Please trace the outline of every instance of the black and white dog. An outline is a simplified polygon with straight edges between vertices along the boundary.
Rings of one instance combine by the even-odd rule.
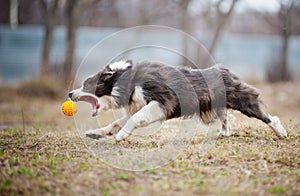
[[[254,88],[241,81],[238,77],[228,70],[228,69],[216,66],[206,69],[192,69],[184,67],[174,67],[165,65],[161,63],[145,61],[134,64],[129,60],[125,61],[120,61],[107,65],[102,71],[86,79],[81,88],[71,91],[69,94],[70,99],[74,101],[85,101],[91,103],[93,110],[93,116],[96,116],[99,109],[103,111],[116,108],[124,108],[125,113],[124,117],[103,128],[87,131],[85,134],[90,137],[97,138],[119,130],[115,137],[117,141],[123,140],[129,136],[135,128],[148,125],[154,122],[180,117],[186,117],[194,115],[198,115],[204,123],[208,123],[217,117],[222,120],[222,129],[220,133],[227,136],[230,135],[227,124],[227,114],[226,109],[230,109],[237,110],[249,117],[253,117],[258,119],[269,125],[279,137],[286,137],[287,133],[281,123],[278,117],[269,115],[262,110],[258,91]]]

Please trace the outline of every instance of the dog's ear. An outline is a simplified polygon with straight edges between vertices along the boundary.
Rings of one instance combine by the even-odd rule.
[[[109,79],[113,76],[114,72],[114,71],[110,69],[109,65],[107,65],[104,69],[104,70],[98,73],[99,75],[99,80],[101,80],[105,81]]]
[[[102,74],[104,81],[108,80],[113,76],[114,72],[112,71],[109,71],[105,72]]]

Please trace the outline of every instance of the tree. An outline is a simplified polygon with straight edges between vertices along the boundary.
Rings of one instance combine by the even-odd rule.
[[[292,76],[290,72],[288,64],[289,43],[291,35],[299,34],[300,26],[298,20],[300,13],[300,2],[297,0],[280,0],[280,7],[277,16],[278,22],[276,23],[272,22],[269,17],[265,17],[270,25],[278,29],[278,32],[281,37],[281,43],[282,41],[280,52],[279,59],[273,63],[275,64],[267,70],[267,77],[268,81],[272,82],[281,81],[288,81],[292,80]]]
[[[293,8],[293,2],[291,3],[285,3],[281,2],[280,12],[279,12],[278,16],[281,28],[281,32],[280,32],[282,40],[282,47],[280,65],[281,65],[279,69],[281,74],[280,75],[278,79],[282,81],[286,81],[291,80],[291,76],[288,69],[288,64],[287,59],[288,51],[289,41],[291,34],[291,28],[290,24],[291,18],[291,11]]]
[[[239,0],[233,0],[230,2],[230,6],[228,10],[224,12],[222,11],[221,6],[225,1],[223,0],[219,0],[216,5],[217,17],[218,17],[217,22],[216,28],[213,35],[213,38],[210,45],[209,49],[209,53],[212,54],[213,54],[217,43],[221,34],[221,32],[224,27],[228,21],[230,17],[233,12],[235,6],[238,1]]]
[[[86,1],[78,0],[66,0],[65,9],[66,26],[67,30],[66,51],[65,56],[64,67],[63,72],[64,70],[64,76],[65,82],[70,82],[72,78],[73,74],[74,52],[75,54],[76,43],[77,29],[78,29],[80,14],[81,16],[81,11],[94,5],[101,1],[99,0],[84,0]]]
[[[64,78],[66,82],[70,81],[72,76],[73,58],[76,45],[76,37],[78,25],[78,21],[80,12],[80,0],[68,0],[66,1],[65,10],[66,22],[67,32],[66,49],[64,65]]]
[[[212,55],[213,54],[222,32],[225,26],[233,12],[236,4],[239,0],[219,0],[215,2],[217,3],[212,3],[209,1],[203,3],[206,5],[207,9],[203,10],[197,14],[199,18],[203,19],[205,23],[207,23],[209,27],[214,27],[211,29],[212,33],[212,40],[209,45],[208,49],[209,55],[202,48],[198,46],[196,50],[194,49],[197,54],[195,55],[191,55],[189,49],[190,45],[185,37],[182,42],[184,50],[183,64],[191,67],[198,68],[201,66],[202,68],[210,66],[213,63],[210,55]],[[191,33],[191,18],[189,15],[188,10],[189,4],[193,1],[187,0],[180,0],[177,1],[181,11],[181,22],[180,26],[182,30],[189,34]],[[226,10],[223,9],[225,4],[229,5],[229,8]],[[186,58],[193,56],[192,60],[193,62]],[[192,64],[196,62],[196,65]],[[195,48],[196,44],[195,46],[191,48]]]
[[[190,3],[190,0],[181,0],[177,2],[181,12],[181,16],[180,25],[181,30],[188,34],[192,33],[191,32],[190,25],[190,19],[188,11],[188,7]],[[187,36],[185,35],[183,35],[182,42],[183,51],[182,64],[189,67],[197,67],[191,61],[189,53],[189,41]]]
[[[18,7],[19,5],[18,0],[10,0],[10,25],[12,29],[13,29],[17,28],[18,24]]]
[[[58,6],[59,0],[53,0],[49,1],[45,0],[39,0],[41,9],[42,16],[44,20],[45,26],[45,35],[43,45],[43,49],[41,62],[40,71],[40,77],[43,77],[47,75],[49,70],[50,56],[52,46],[54,29],[56,22],[56,12],[58,8]]]

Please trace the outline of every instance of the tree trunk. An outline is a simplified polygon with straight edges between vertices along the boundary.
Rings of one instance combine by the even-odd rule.
[[[281,74],[280,79],[282,81],[289,81],[291,79],[290,76],[288,68],[288,63],[287,59],[288,55],[289,36],[288,33],[284,33],[284,35],[282,37],[282,52],[281,56],[280,73]]]
[[[77,33],[79,15],[80,7],[79,5],[80,1],[78,0],[67,0],[66,5],[67,34],[66,47],[65,59],[64,68],[64,78],[67,83],[71,81],[73,74],[73,62],[74,54],[76,46],[76,31]]]
[[[50,57],[53,39],[53,34],[56,21],[56,12],[58,5],[58,1],[60,0],[55,0],[52,5],[50,5],[44,0],[40,0],[40,4],[42,15],[44,19],[45,25],[45,36],[43,42],[43,49],[41,62],[40,69],[40,77],[44,77],[48,74],[50,61]]]
[[[14,29],[18,27],[18,3],[19,5],[18,0],[10,0],[10,13],[9,11],[10,17],[10,25],[12,29]]]
[[[181,30],[188,34],[190,34],[189,16],[188,12],[188,8],[190,1],[191,0],[182,0],[178,3],[180,3],[181,13],[182,13],[181,18],[181,22],[180,26]],[[190,62],[189,55],[189,46],[188,39],[187,35],[183,34],[182,40],[183,54],[182,61],[182,65],[190,67],[196,67]]]
[[[291,32],[290,33],[291,28],[290,23],[291,11],[291,7],[286,6],[286,7],[283,8],[284,10],[282,14],[281,14],[283,26],[281,31],[282,37],[282,47],[281,54],[280,66],[279,68],[280,70],[279,75],[280,73],[279,80],[282,81],[289,81],[291,80],[291,76],[288,69],[288,56],[289,40]]]
[[[40,76],[43,77],[47,75],[49,70],[50,58],[51,51],[53,39],[54,23],[55,22],[51,19],[47,19],[50,20],[51,20],[51,22],[49,21],[46,23],[45,28],[45,36],[43,42],[43,48],[41,64],[40,71]]]

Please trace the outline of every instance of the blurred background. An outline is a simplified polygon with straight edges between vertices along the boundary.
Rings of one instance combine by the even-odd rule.
[[[181,195],[253,195],[300,195],[300,93],[299,89],[300,73],[300,0],[0,0],[0,195]],[[78,102],[78,113],[73,117],[65,116],[61,110],[62,103],[68,99],[68,92],[75,86],[79,85],[87,75],[93,74],[108,63],[123,58],[130,58],[134,61],[149,60],[161,61],[169,65],[180,65],[204,68],[220,63],[260,90],[266,112],[279,117],[290,137],[279,140],[265,124],[235,112],[229,112],[229,122],[233,135],[229,138],[220,138],[215,142],[214,132],[205,132],[212,128],[217,129],[216,124],[209,127],[197,126],[189,120],[181,125],[181,119],[163,124],[164,129],[157,128],[159,124],[150,125],[144,137],[137,132],[122,143],[115,143],[114,135],[95,140],[83,136],[83,131],[106,126],[119,116],[116,110],[101,113],[95,118],[91,118],[91,107],[89,103]],[[195,130],[197,131],[190,143],[185,137]],[[190,145],[178,151],[178,146]],[[131,172],[136,169],[143,172]]]
[[[214,62],[206,60],[209,53],[215,61],[231,69],[245,80],[274,82],[287,81],[297,81],[300,73],[300,1],[296,0],[166,0],[153,0],[147,1],[133,0],[0,0],[0,84],[17,84],[21,82],[51,77],[62,82],[68,86],[75,75],[84,58],[92,48],[109,36],[111,41],[93,49],[94,56],[90,54],[88,64],[92,69],[86,67],[82,70],[86,75],[113,60],[105,57],[115,55],[116,58],[133,58],[133,60],[151,60],[149,54],[160,54],[159,60],[175,65],[184,65],[203,68],[211,66]],[[167,52],[162,53],[155,48],[141,49],[133,54],[118,55],[115,51],[121,51],[145,40],[152,40],[178,50],[180,54],[174,58]],[[168,27],[148,28],[145,32],[139,28],[134,34],[121,34],[117,36],[111,36],[123,29],[143,25],[159,25]],[[203,45],[195,44],[196,40],[190,41],[178,31],[172,34],[169,27],[178,29],[192,36]]]

